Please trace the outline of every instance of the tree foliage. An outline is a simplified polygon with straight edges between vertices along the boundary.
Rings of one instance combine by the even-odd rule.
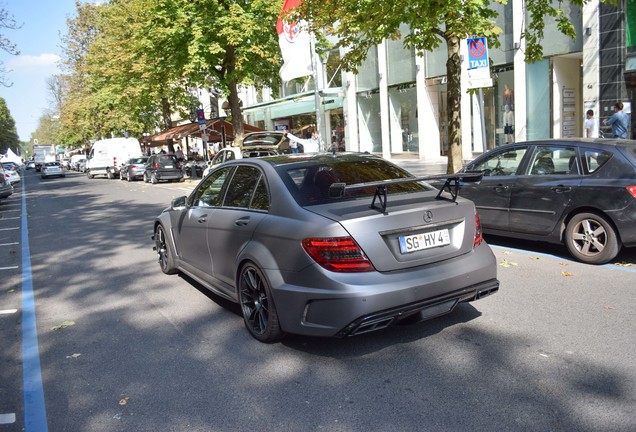
[[[7,106],[4,98],[0,97],[0,154],[4,154],[9,147],[15,152],[19,147],[19,140],[14,120]]]
[[[335,36],[347,51],[340,61],[345,69],[355,71],[365,59],[370,48],[385,39],[398,40],[401,36],[399,25],[405,23],[412,31],[404,37],[404,43],[420,52],[433,50],[445,42],[447,49],[447,59],[446,68],[448,88],[447,117],[449,121],[449,143],[448,172],[456,172],[462,164],[460,107],[461,101],[461,84],[460,41],[473,36],[487,37],[490,47],[499,47],[498,35],[503,31],[495,25],[495,21],[498,15],[494,3],[506,4],[508,0],[414,0],[403,2],[388,0],[304,0],[298,9],[290,14],[292,18],[304,18],[308,20],[313,31]],[[522,36],[526,43],[526,61],[531,62],[542,59],[542,45],[547,16],[553,18],[559,30],[570,37],[575,37],[574,27],[561,8],[562,4],[551,0],[534,0],[525,2],[530,19]],[[585,0],[570,0],[571,4],[582,6]]]
[[[67,21],[68,31],[63,40],[66,75],[61,82],[63,87],[60,110],[62,142],[76,141],[85,142],[89,139],[126,132],[135,136],[171,127],[173,115],[183,118],[194,103],[189,88],[212,88],[227,96],[230,103],[235,131],[243,131],[238,86],[260,82],[271,84],[276,80],[280,61],[274,24],[281,6],[266,0],[221,1],[217,0],[112,0],[105,4],[76,3],[77,15]]]

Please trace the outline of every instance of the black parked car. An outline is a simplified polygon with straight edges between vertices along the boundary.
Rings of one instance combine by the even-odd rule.
[[[636,141],[615,139],[555,139],[511,144],[490,150],[467,165],[462,171],[481,171],[484,175],[481,183],[463,183],[459,194],[475,202],[485,233],[531,240],[538,240],[553,243],[564,243],[573,257],[580,261],[593,264],[607,263],[617,255],[622,246],[636,247]]]
[[[181,164],[173,154],[155,154],[148,158],[143,176],[145,182],[150,182],[154,184],[158,183],[160,181],[184,181],[184,174]]]

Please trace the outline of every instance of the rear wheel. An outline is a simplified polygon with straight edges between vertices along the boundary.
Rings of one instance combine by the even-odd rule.
[[[163,226],[159,224],[155,230],[155,245],[161,270],[166,274],[173,274],[177,273],[177,269],[174,254],[170,244],[165,233]]]
[[[131,182],[135,179],[131,177],[129,173],[126,177],[126,180],[129,182]]]
[[[110,180],[114,179],[114,175],[112,171],[109,168],[107,171],[107,178]]]
[[[143,179],[145,183],[149,183],[150,181],[150,180],[147,173],[144,173],[143,178]]]
[[[285,335],[281,329],[276,310],[271,293],[271,289],[266,279],[258,267],[251,263],[247,263],[241,270],[238,285],[239,301],[244,319],[245,325],[252,336],[262,342],[270,343],[281,339]]]
[[[87,173],[87,177],[90,179],[93,179],[94,177],[94,175],[92,175],[90,170],[87,170],[86,173]]]
[[[582,213],[574,216],[567,225],[565,234],[566,246],[573,257],[579,261],[591,264],[601,264],[606,263],[613,259],[619,252],[621,245],[617,235],[612,225],[602,216],[592,213]]]
[[[155,173],[151,174],[151,177],[150,182],[153,184],[157,184],[158,182],[158,180],[155,174],[153,174]]]

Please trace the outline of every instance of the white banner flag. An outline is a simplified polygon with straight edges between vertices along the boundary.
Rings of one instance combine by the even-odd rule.
[[[304,21],[299,22],[292,22],[282,21],[280,17],[277,22],[277,31],[279,39],[279,43],[284,63],[279,73],[283,81],[289,81],[296,78],[313,74],[310,41],[310,35],[307,29]],[[282,9],[281,15],[288,10],[297,7],[301,0],[285,0]]]

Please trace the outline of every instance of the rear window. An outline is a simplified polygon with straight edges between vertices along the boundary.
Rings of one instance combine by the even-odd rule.
[[[287,169],[286,173],[298,192],[293,195],[299,196],[303,204],[317,204],[329,201],[329,187],[334,183],[344,183],[348,185],[385,180],[397,179],[413,177],[410,173],[381,159],[370,159],[363,160],[337,159],[327,162],[323,160],[318,164],[296,167]],[[388,194],[420,192],[434,189],[432,187],[423,183],[413,182],[393,185],[388,186]],[[344,198],[354,198],[372,196],[376,191],[376,186],[345,193]]]
[[[175,165],[176,167],[177,161],[177,160],[175,156],[169,155],[162,155],[157,157],[156,162],[161,165]]]
[[[252,134],[244,139],[243,144],[244,147],[273,146],[276,145],[283,139],[283,134]]]

